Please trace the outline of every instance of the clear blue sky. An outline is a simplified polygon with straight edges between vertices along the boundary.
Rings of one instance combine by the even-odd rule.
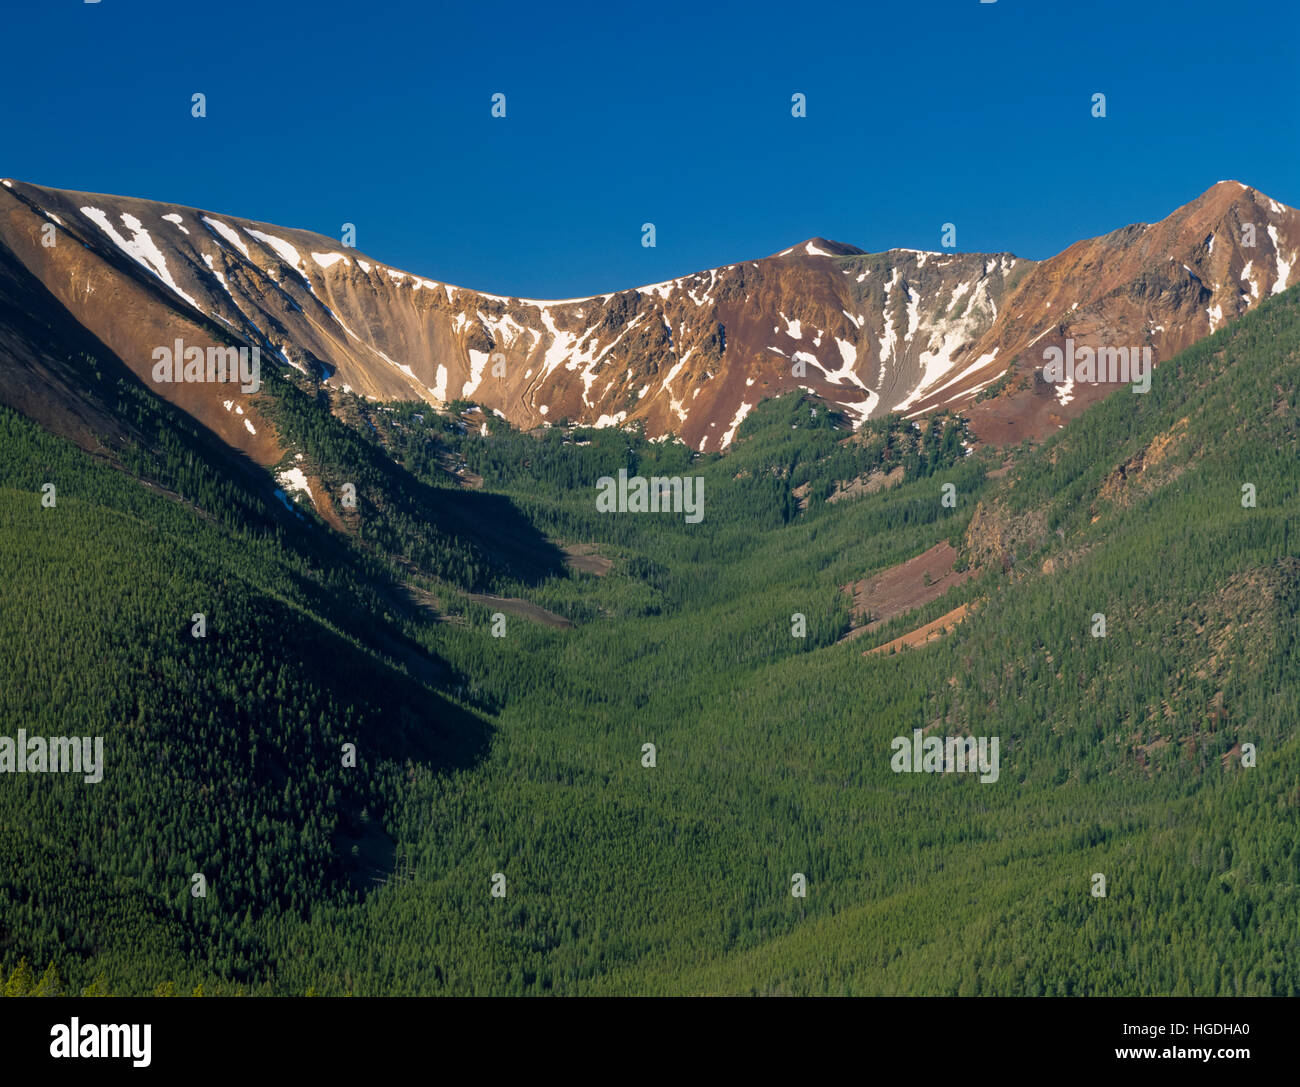
[[[357,224],[357,247],[380,260],[448,282],[504,294],[560,298],[628,287],[769,253],[816,234],[876,251],[896,246],[938,249],[941,223],[956,223],[958,248],[1044,258],[1079,238],[1163,216],[1222,178],[1236,178],[1292,206],[1300,205],[1300,10],[1296,0],[900,0],[845,3],[498,3],[101,0],[6,4],[6,59],[0,70],[0,174],[57,187],[157,198],[338,236],[342,222]],[[191,93],[207,94],[208,117],[191,118]],[[1107,118],[1090,117],[1091,94],[1107,94]],[[807,118],[791,118],[792,93],[807,95]],[[492,119],[490,97],[507,94],[507,118]],[[642,248],[640,225],[656,224],[657,248]]]

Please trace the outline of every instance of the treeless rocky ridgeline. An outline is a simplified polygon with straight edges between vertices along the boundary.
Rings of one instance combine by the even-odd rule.
[[[274,428],[258,409],[258,395],[241,392],[239,383],[153,382],[154,349],[181,341],[189,347],[230,343],[230,331],[182,299],[103,236],[96,225],[70,206],[76,201],[60,201],[61,212],[44,213],[6,187],[0,190],[0,240],[81,326],[102,343],[148,387],[196,418],[227,443],[267,467],[284,456]],[[57,239],[51,247],[41,243],[47,235]],[[46,235],[42,228],[51,223],[58,229]],[[50,213],[65,225],[53,223]],[[276,363],[263,359],[264,367]]]
[[[1300,214],[1237,182],[1223,181],[1157,224],[1128,226],[1037,263],[1014,256],[896,249],[878,255],[816,237],[766,258],[750,259],[643,287],[578,299],[543,301],[485,294],[396,270],[320,234],[157,202],[50,189],[6,179],[0,191],[0,238],[85,328],[106,343],[140,374],[157,344],[232,336],[267,353],[266,363],[297,368],[338,388],[381,399],[475,400],[524,429],[563,419],[596,426],[641,420],[652,438],[674,432],[698,450],[715,451],[728,445],[744,416],[764,397],[808,387],[854,419],[946,409],[969,411],[977,438],[995,445],[1048,434],[1119,385],[1052,386],[1036,379],[1044,349],[1072,338],[1078,346],[1151,347],[1157,364],[1242,313],[1293,279],[1300,254]],[[279,459],[275,436],[242,400],[253,434],[207,391],[175,385],[160,391],[262,464]],[[1013,367],[1017,377],[998,395],[977,404],[976,395]],[[61,243],[47,249],[40,241],[52,224]]]

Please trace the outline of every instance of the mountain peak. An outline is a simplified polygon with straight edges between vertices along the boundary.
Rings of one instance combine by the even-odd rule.
[[[854,246],[830,240],[820,236],[814,236],[773,255],[774,258],[789,257],[834,257],[864,255],[865,251]]]
[[[1198,197],[1180,210],[1227,207],[1240,201],[1251,202],[1265,207],[1277,214],[1293,210],[1259,190],[1234,179],[1225,179],[1217,182]]]

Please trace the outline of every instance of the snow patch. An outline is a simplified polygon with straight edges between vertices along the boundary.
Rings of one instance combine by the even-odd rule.
[[[276,474],[276,478],[286,492],[305,492],[309,499],[314,499],[309,483],[302,469],[298,467],[294,467]]]
[[[663,300],[667,300],[672,290],[681,285],[682,279],[675,279],[637,288],[635,288],[636,292],[640,294],[652,294],[656,295]]]
[[[558,329],[548,308],[541,308],[540,315],[543,326],[552,339],[546,351],[543,361],[542,371],[539,380],[543,380],[560,365],[564,362],[570,351],[576,345],[576,336],[571,332]]]
[[[941,319],[923,330],[929,335],[929,347],[917,358],[922,370],[920,380],[906,398],[894,406],[894,410],[904,409],[942,389],[946,389],[985,366],[995,358],[996,351],[975,360],[954,377],[950,375],[942,386],[935,386],[951,370],[954,357],[974,339],[979,330],[983,314],[991,309],[996,317],[996,309],[989,294],[989,279],[983,278],[974,283],[965,310],[960,318]],[[913,303],[909,308],[909,340],[914,325],[919,328],[920,322],[913,315],[917,308]],[[919,304],[919,298],[909,300]]]
[[[730,444],[740,424],[752,409],[755,405],[742,402],[739,408],[733,417],[729,429],[723,434],[719,448],[724,449]]]
[[[280,259],[306,278],[306,269],[296,248],[286,241],[275,236],[251,229],[245,229],[249,235],[261,241],[272,249]]]
[[[230,294],[224,275],[218,270],[215,267],[213,259],[210,254],[204,253],[201,258],[209,270],[225,289]]]
[[[960,284],[954,291],[946,311],[944,312],[951,312],[956,305],[971,289],[975,284],[972,282],[965,282]]]
[[[179,288],[168,269],[166,260],[138,219],[128,214],[121,215],[122,222],[133,235],[130,239],[123,237],[114,227],[104,211],[91,207],[82,207],[80,212],[101,228],[120,249],[171,289],[175,293],[197,309],[201,309],[196,300]]]
[[[224,240],[238,249],[246,259],[251,259],[250,252],[247,246],[239,236],[235,229],[225,223],[207,216],[202,216],[202,221],[210,226]]]
[[[1239,277],[1248,284],[1252,298],[1259,299],[1259,290],[1258,283],[1250,277],[1250,273],[1254,260],[1246,262]]]
[[[464,384],[462,390],[462,398],[467,398],[476,390],[482,379],[483,374],[490,357],[490,353],[476,350],[470,348],[467,352],[470,359],[471,369],[470,377]]]
[[[908,317],[908,329],[904,337],[905,341],[910,341],[919,326],[919,311],[920,295],[918,291],[914,295],[909,286],[903,285],[908,297],[907,313]]]
[[[879,401],[879,395],[868,388],[866,400],[854,403],[841,403],[841,407],[848,411],[855,413],[858,417],[855,423],[855,429],[859,428],[864,421],[869,418]]]
[[[970,365],[935,391],[940,392],[959,382],[994,361],[998,352],[997,347],[991,353],[980,356]]]
[[[1293,252],[1291,261],[1285,261],[1281,251],[1278,233],[1274,224],[1269,224],[1267,229],[1274,246],[1277,265],[1277,277],[1271,289],[1271,294],[1280,294],[1286,289],[1290,274],[1295,263],[1297,254]],[[1281,211],[1280,207],[1274,209]]]

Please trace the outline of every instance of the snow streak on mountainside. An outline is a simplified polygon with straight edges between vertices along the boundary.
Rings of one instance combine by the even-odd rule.
[[[780,253],[629,290],[561,302],[508,298],[453,286],[393,268],[314,233],[156,202],[49,189],[6,179],[0,192],[0,239],[73,315],[151,385],[264,464],[280,459],[272,430],[240,396],[240,418],[228,406],[230,391],[153,386],[148,378],[153,348],[163,344],[212,342],[214,328],[261,348],[267,363],[296,368],[332,387],[380,399],[475,400],[524,428],[562,420],[607,427],[641,419],[652,438],[673,432],[701,451],[724,449],[749,410],[763,398],[799,387],[813,390],[857,420],[896,411],[911,416],[942,409],[967,411],[981,440],[999,442],[1047,434],[1116,386],[1048,386],[1035,378],[1048,345],[1151,347],[1157,364],[1300,278],[1300,214],[1237,182],[1222,182],[1157,224],[1128,226],[1037,263],[1007,254],[932,253],[901,249],[874,255],[817,237]],[[1000,383],[1000,396],[976,398],[1013,365],[1022,380]],[[57,226],[57,245],[40,244],[46,225]]]

